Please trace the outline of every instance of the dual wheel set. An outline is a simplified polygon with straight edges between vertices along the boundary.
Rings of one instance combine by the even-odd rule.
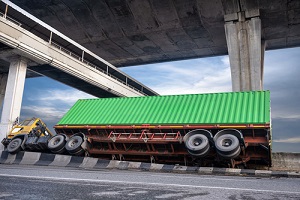
[[[49,140],[48,145],[48,149],[52,152],[58,154],[62,154],[66,152],[66,150],[69,154],[79,156],[83,155],[85,152],[84,148],[82,148],[82,145],[85,140],[84,137],[85,136],[81,133],[76,133],[69,138],[65,135],[63,134],[59,134],[54,136]]]
[[[231,159],[235,158],[239,156],[241,151],[241,146],[245,146],[243,136],[241,132],[235,129],[229,129],[219,130],[214,137],[210,131],[203,129],[197,129],[189,132],[184,136],[183,140],[189,154],[195,157],[204,157],[208,155],[214,148],[219,156],[225,159]]]

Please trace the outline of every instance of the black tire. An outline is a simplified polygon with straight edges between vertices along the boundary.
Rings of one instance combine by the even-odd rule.
[[[23,141],[21,138],[16,138],[14,139],[9,143],[7,147],[7,151],[12,154],[15,154],[19,152],[22,148],[21,146]]]
[[[49,140],[48,145],[49,150],[50,150],[54,153],[61,152],[61,149],[62,151],[64,147],[66,142],[65,139],[66,138],[62,135],[57,135],[53,137]]]
[[[196,134],[192,135],[185,140],[185,145],[189,153],[194,156],[204,157],[205,156],[209,153],[210,147],[210,145],[208,139],[205,135],[199,134]]]
[[[229,134],[224,134],[217,138],[215,142],[215,146],[218,154],[223,157],[226,158],[233,158],[237,157],[240,153],[241,149],[240,148],[240,144],[238,139],[236,136]]]
[[[72,155],[79,156],[85,155],[83,154],[85,153],[84,149],[81,148],[78,152],[72,153]]]
[[[78,136],[74,136],[69,139],[65,146],[66,150],[71,154],[74,154],[80,151],[81,149],[82,151],[82,149],[81,145],[83,141],[82,137],[81,137],[77,135]]]

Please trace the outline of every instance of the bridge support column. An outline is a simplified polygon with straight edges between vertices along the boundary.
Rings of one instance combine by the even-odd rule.
[[[0,108],[2,107],[5,94],[5,92],[7,81],[7,74],[0,74]]]
[[[240,12],[225,16],[225,30],[229,57],[231,69],[232,85],[232,90],[235,91],[263,90],[263,58],[265,48],[264,43],[262,45],[261,34],[261,21],[259,17],[259,10],[249,12],[249,11],[244,12]]]
[[[7,136],[8,132],[12,129],[13,124],[19,116],[20,114],[24,87],[27,67],[27,62],[28,61],[23,58],[17,57],[19,58],[13,58],[11,61],[8,75],[6,88],[5,93],[3,106],[1,118],[0,129],[0,141]],[[0,150],[3,150],[4,148],[2,144],[0,144]]]

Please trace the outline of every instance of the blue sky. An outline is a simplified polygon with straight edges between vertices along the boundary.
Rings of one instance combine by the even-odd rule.
[[[291,48],[289,49],[267,51],[265,55],[264,80],[264,90],[271,90],[271,94],[273,137],[273,150],[279,152],[300,152],[300,92],[299,88],[300,84],[300,48]],[[231,81],[228,55],[227,56],[214,57],[172,62],[145,65],[121,68],[125,72],[162,95],[222,92],[231,91]],[[42,118],[47,123],[49,127],[53,127],[67,111],[78,99],[93,98],[93,96],[87,94],[45,77],[26,79],[21,115],[21,119],[34,116]]]

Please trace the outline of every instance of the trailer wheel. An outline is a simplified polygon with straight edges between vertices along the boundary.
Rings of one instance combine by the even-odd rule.
[[[74,136],[72,137],[68,140],[68,141],[65,146],[66,150],[71,154],[75,154],[74,155],[82,150],[83,150],[81,146],[81,145],[83,141],[82,137],[78,136]]]
[[[84,149],[81,148],[80,150],[72,154],[73,155],[77,156],[81,156],[84,155],[85,152]]]
[[[21,150],[22,140],[21,138],[16,138],[14,139],[9,143],[7,147],[7,151],[12,154],[16,154],[17,153]]]
[[[55,136],[49,140],[48,145],[48,147],[53,153],[62,152],[61,150],[64,148],[65,144],[65,137],[62,135],[57,135]]]
[[[209,151],[210,147],[208,139],[205,135],[199,134],[194,134],[187,138],[185,142],[185,145],[188,151],[191,155],[198,156],[206,156]]]
[[[239,141],[237,137],[233,135],[229,134],[224,134],[217,138],[217,139],[215,142],[215,146],[219,155],[225,158],[229,158],[231,159],[237,157],[240,153],[241,150]]]

